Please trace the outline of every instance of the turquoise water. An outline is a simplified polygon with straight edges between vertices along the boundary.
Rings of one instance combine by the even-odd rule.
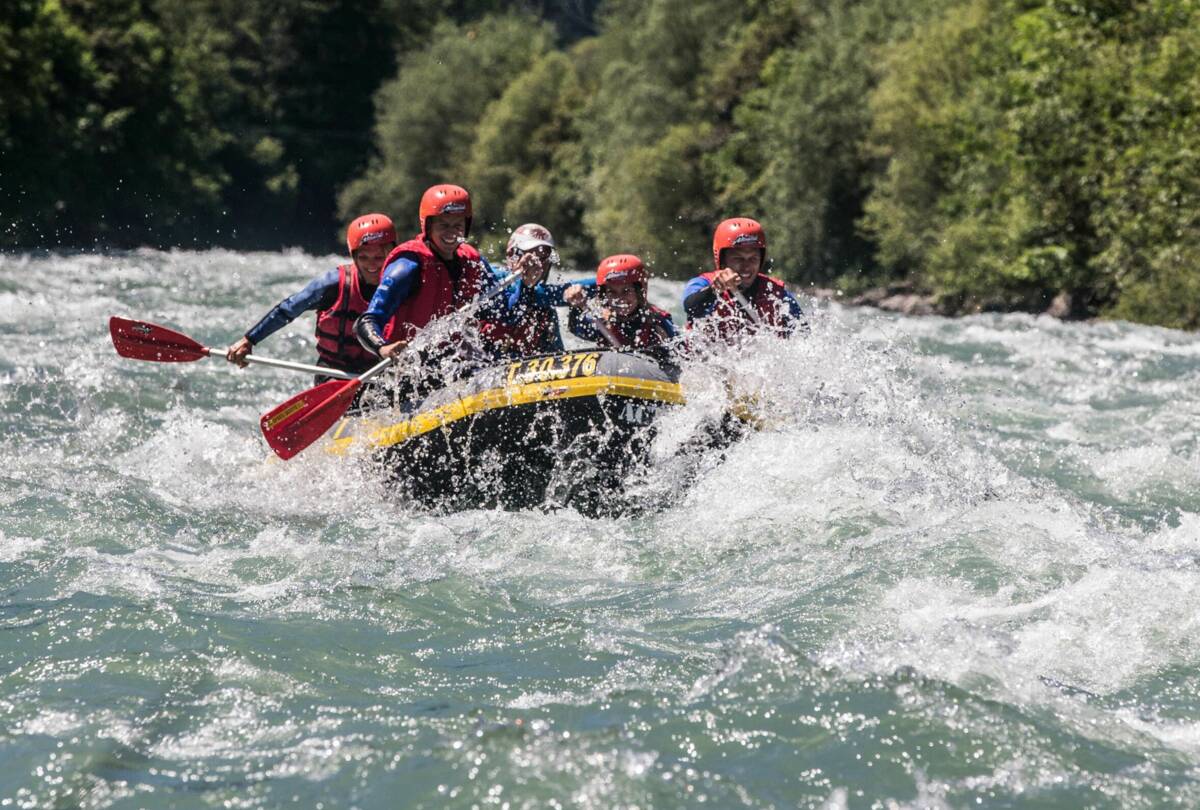
[[[389,493],[370,463],[309,452],[286,464],[268,462],[257,416],[310,384],[304,376],[213,361],[168,366],[119,359],[105,331],[110,314],[157,321],[217,345],[232,341],[269,306],[333,262],[299,254],[143,253],[114,257],[0,257],[0,807],[560,807],[609,808],[1195,807],[1200,802],[1200,340],[1189,334],[1126,324],[1068,324],[1025,316],[902,319],[830,305],[815,310],[810,337],[765,344],[685,370],[690,403],[667,420],[643,495],[666,506],[639,518],[588,519],[571,511],[426,515]],[[671,451],[720,407],[727,376],[759,398],[766,425],[731,450],[681,471]],[[263,354],[310,361],[312,321],[305,319],[264,344]],[[680,285],[655,282],[658,303],[672,307]]]

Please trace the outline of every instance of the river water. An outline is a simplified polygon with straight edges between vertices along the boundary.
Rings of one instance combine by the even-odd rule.
[[[685,370],[690,403],[664,420],[657,470],[637,487],[657,508],[637,517],[589,519],[569,510],[428,515],[390,494],[369,462],[309,452],[286,464],[268,461],[257,416],[310,384],[303,375],[210,362],[164,365],[120,359],[105,327],[110,314],[161,322],[218,346],[233,340],[276,301],[334,262],[301,254],[135,253],[118,256],[0,257],[0,807],[492,807],[496,808],[1089,807],[1200,806],[1200,340],[1189,334],[1122,323],[1070,324],[1022,315],[908,319],[812,303],[810,335],[762,344]],[[728,373],[757,395],[763,429],[681,474],[670,448],[719,409]],[[263,354],[311,361],[311,315],[263,344]],[[679,284],[654,281],[654,299],[677,312]]]

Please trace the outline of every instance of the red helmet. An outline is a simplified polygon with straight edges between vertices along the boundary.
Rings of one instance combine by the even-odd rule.
[[[391,219],[385,215],[376,213],[361,216],[352,221],[347,229],[346,237],[349,251],[352,255],[365,244],[380,241],[389,242],[395,246],[397,239],[397,234]]]
[[[645,291],[648,281],[648,277],[642,261],[637,256],[630,254],[619,254],[604,259],[599,265],[596,278],[597,284],[603,286],[609,283],[638,283]]]
[[[762,257],[761,268],[765,268],[767,246],[765,234],[760,223],[750,218],[732,218],[721,222],[715,230],[713,240],[713,256],[715,269],[721,270],[721,250],[748,245],[759,247]]]
[[[463,187],[450,184],[439,184],[431,187],[425,191],[421,198],[419,208],[419,223],[421,235],[427,235],[426,224],[428,218],[451,213],[465,214],[466,219],[464,235],[469,234],[472,217],[472,207],[470,195]]]

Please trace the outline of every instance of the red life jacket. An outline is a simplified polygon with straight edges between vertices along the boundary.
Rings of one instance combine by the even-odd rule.
[[[545,351],[553,334],[558,315],[552,310],[528,306],[524,316],[514,326],[497,321],[482,321],[479,325],[480,333],[487,342],[502,344],[505,352],[524,356]]]
[[[358,269],[352,265],[340,265],[338,269],[338,295],[332,306],[317,313],[316,326],[317,351],[321,360],[332,367],[354,372],[365,371],[379,360],[361,345],[354,333],[354,323],[368,308],[369,298],[364,297],[361,291]]]
[[[610,323],[614,335],[621,343],[615,348],[641,349],[652,349],[664,345],[670,338],[670,334],[662,325],[663,321],[670,321],[671,317],[668,312],[652,305],[645,304],[636,321]],[[599,338],[597,342],[605,344],[609,343],[603,332],[597,330]]]
[[[383,330],[384,341],[411,340],[417,331],[436,319],[462,308],[472,301],[483,291],[488,280],[479,251],[463,242],[455,251],[462,271],[456,280],[452,277],[444,261],[435,254],[423,238],[416,237],[393,248],[384,263],[384,268],[403,253],[419,262],[419,281],[413,294],[399,306]]]
[[[782,336],[786,336],[788,327],[787,316],[789,312],[784,282],[759,272],[747,300],[765,324]],[[703,319],[704,328],[714,328],[719,336],[727,339],[747,330],[754,330],[755,324],[751,317],[734,298],[731,293],[717,293],[713,311]],[[711,285],[717,273],[713,271],[701,274]],[[689,321],[688,328],[693,326]]]

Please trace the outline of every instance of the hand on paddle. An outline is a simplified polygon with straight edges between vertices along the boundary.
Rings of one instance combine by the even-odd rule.
[[[714,289],[719,293],[733,293],[739,291],[741,287],[741,278],[738,273],[731,269],[726,267],[719,270],[711,279],[711,283]]]
[[[399,355],[408,347],[410,341],[399,340],[380,347],[379,352],[379,356],[384,359],[390,359]]]
[[[589,300],[583,287],[577,284],[573,284],[566,289],[563,294],[563,299],[567,305],[573,308],[578,309],[584,308]]]
[[[537,251],[524,252],[511,270],[520,274],[524,284],[532,287],[541,282],[549,268],[549,261]]]
[[[563,294],[563,300],[570,307],[582,310],[591,318],[595,327],[611,345],[616,346],[622,345],[613,332],[613,326],[616,322],[612,309],[608,307],[603,307],[588,297],[587,293],[581,285],[575,284],[567,288]]]
[[[756,326],[763,326],[762,317],[747,300],[742,290],[743,277],[733,269],[727,267],[719,270],[713,277],[711,281],[712,286],[719,295],[726,293],[730,294],[742,310]]]
[[[242,368],[248,367],[249,363],[245,358],[252,353],[253,345],[246,336],[242,338],[228,347],[225,353],[226,360]]]

